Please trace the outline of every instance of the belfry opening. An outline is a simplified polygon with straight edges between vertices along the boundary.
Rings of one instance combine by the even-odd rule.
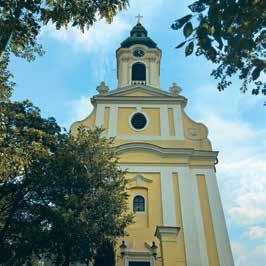
[[[145,64],[137,62],[132,65],[132,79],[133,83],[135,81],[146,81],[146,68]]]

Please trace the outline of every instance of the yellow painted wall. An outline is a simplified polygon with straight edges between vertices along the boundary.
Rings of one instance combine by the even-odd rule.
[[[73,134],[75,136],[77,134],[77,130],[80,126],[91,127],[95,127],[96,111],[96,109],[93,109],[93,110],[89,116],[83,120],[79,121],[76,122],[71,125],[71,134]]]
[[[178,148],[193,148],[197,150],[212,150],[211,144],[207,137],[207,129],[204,125],[195,122],[186,116],[184,112],[182,112],[183,116],[184,127],[185,135],[186,139],[182,141],[176,140],[152,140],[147,142],[161,147]],[[120,107],[118,112],[117,135],[130,135],[161,136],[161,126],[159,108],[141,108],[147,114],[149,121],[147,128],[141,131],[136,131],[132,129],[129,123],[130,116],[135,112],[136,112],[136,108],[132,107],[133,108],[127,107],[128,108]],[[82,126],[95,127],[96,107],[88,117],[81,121],[75,122],[71,127],[71,131],[73,135],[76,135],[78,126]],[[169,126],[169,130],[170,136],[174,135],[173,113],[172,107],[168,109]],[[108,116],[110,118],[110,107],[105,107],[104,118],[104,123],[103,128],[110,128]],[[135,142],[131,140],[116,140],[114,144],[117,146],[122,144]],[[193,132],[198,134],[194,135],[192,134]]]
[[[151,94],[146,93],[138,91],[134,92],[125,94],[125,96],[151,96]]]
[[[160,134],[160,115],[159,108],[142,108],[142,110],[148,117],[149,122],[147,126],[144,130],[138,131],[133,130],[130,124],[130,118],[133,113],[136,112],[136,108],[124,107],[119,107],[118,110],[118,117],[117,134],[120,135],[144,135],[159,136]]]
[[[129,196],[128,205],[130,210],[132,210],[133,197],[137,195],[142,195],[146,200],[146,209],[145,213],[135,213],[135,224],[129,226],[126,230],[128,234],[124,239],[128,247],[132,251],[147,250],[144,241],[150,244],[155,241],[158,247],[158,256],[161,257],[160,245],[159,241],[154,235],[157,225],[163,225],[162,214],[161,191],[160,177],[160,173],[128,173],[126,178],[130,180],[140,174],[152,182],[142,181],[139,185],[134,181],[129,183],[127,189]],[[165,148],[180,148],[200,150],[212,150],[211,145],[207,137],[207,128],[203,125],[195,122],[182,112],[184,126],[185,140],[164,140],[160,141],[150,140],[115,140],[114,146],[117,146],[128,143],[140,142],[153,144]],[[214,161],[205,159],[203,160],[173,155],[164,155],[150,151],[141,151],[129,151],[119,154],[119,161],[120,165],[154,166],[187,165],[191,167],[212,167]],[[129,123],[129,119],[132,114],[138,110],[134,107],[118,107],[117,122],[117,135],[130,135],[161,136],[160,108],[142,108],[142,111],[147,115],[149,122],[147,128],[142,131],[136,131],[132,129]],[[181,228],[176,241],[166,242],[164,250],[165,262],[170,266],[186,266],[186,262],[184,236],[180,203],[179,183],[177,174],[173,172],[173,179],[176,214],[177,218],[176,222]],[[212,222],[207,190],[204,176],[197,176],[199,194],[207,247],[208,257],[210,266],[223,266],[219,265],[214,233]],[[95,125],[96,110],[95,108],[88,118],[73,124],[71,131],[74,136],[77,132],[77,128],[81,125],[92,127]],[[170,137],[175,135],[173,108],[168,108],[169,131]],[[104,108],[104,122],[103,126],[107,133],[112,125],[109,124],[110,118],[110,106]],[[148,96],[146,93],[134,92],[126,96]],[[118,248],[117,266],[123,265],[119,253]],[[157,260],[155,266],[162,266],[161,260]]]
[[[158,173],[128,173],[126,177],[127,179],[131,179],[140,174],[145,178],[153,182],[147,182],[143,181],[139,184],[136,184],[136,182],[129,182],[127,191],[129,195],[128,205],[130,210],[133,211],[133,206],[132,204],[134,196],[139,195],[143,195],[147,199],[146,206],[146,213],[135,213],[135,219],[134,217],[135,224],[129,226],[126,231],[129,235],[124,238],[128,248],[135,250],[146,250],[144,239],[150,246],[154,240],[159,247],[159,241],[154,235],[157,225],[162,225],[162,212],[160,174]],[[158,254],[160,254],[160,250],[158,250]]]
[[[117,129],[118,134],[125,135],[129,134],[136,133],[136,132],[132,130],[129,124],[129,117],[130,117],[132,113],[136,112],[136,108],[123,107],[119,107],[118,109],[117,122],[118,120]]]
[[[200,200],[201,211],[203,220],[207,250],[208,255],[209,263],[210,266],[219,266],[219,262],[216,244],[211,213],[209,202],[207,189],[205,177],[204,175],[197,175],[197,181]]]

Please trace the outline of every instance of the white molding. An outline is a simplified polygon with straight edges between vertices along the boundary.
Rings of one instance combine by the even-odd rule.
[[[213,224],[216,242],[217,249],[219,260],[220,266],[234,266],[234,263],[230,243],[227,230],[223,209],[217,182],[216,176],[214,170],[210,169],[199,169],[196,171],[200,174],[204,174],[206,182],[209,199],[210,206]]]
[[[142,166],[144,165],[138,166],[140,165],[125,164],[121,165],[120,163],[120,168],[123,170],[127,170],[127,172],[134,173],[141,173],[139,174],[146,173],[160,173],[162,169],[167,169],[171,171],[173,172],[171,173],[177,173],[175,172],[181,171],[185,168],[190,168],[186,165],[183,165],[181,166],[177,164],[173,166],[164,165],[158,166]],[[205,170],[207,171],[211,168],[207,167],[203,168],[205,169],[199,169],[204,171]]]
[[[136,175],[136,176],[130,179],[128,179],[128,181],[129,183],[136,182],[136,186],[144,186],[140,184],[143,182],[148,183],[152,183],[153,181],[153,180],[143,177],[143,175]]]
[[[162,138],[168,138],[169,136],[169,127],[168,110],[168,106],[166,105],[164,105],[160,107],[160,122],[161,134]]]
[[[184,129],[182,116],[181,107],[179,103],[177,106],[176,104],[173,108],[174,123],[175,131],[176,138],[179,140],[185,140],[184,133]]]
[[[110,105],[110,112],[109,123],[109,127],[108,136],[111,137],[116,137],[117,133],[117,122],[118,110],[118,106],[116,105]]]
[[[125,259],[125,264],[123,265],[128,266],[129,266],[129,262],[136,262],[141,261],[146,262],[150,262],[150,266],[154,266],[155,265],[154,260],[154,258],[150,257],[149,259],[147,256],[143,256],[142,259],[139,255],[135,257],[133,253],[132,254],[131,256],[127,256]]]
[[[104,117],[105,105],[103,104],[97,104],[96,113],[96,118],[95,123],[97,127],[99,127],[103,126],[104,121]]]
[[[167,106],[169,108],[173,108],[177,105],[172,104],[168,105],[168,104],[161,103],[163,104],[140,104],[124,103],[112,104],[108,103],[110,104],[105,104],[106,107],[110,107],[116,105],[114,106],[121,107],[128,107],[130,108],[135,107],[136,109],[136,110],[143,108],[161,108],[163,106]]]
[[[198,189],[197,174],[197,170],[194,169],[190,170],[190,171],[193,184],[191,187],[193,193],[192,195],[194,199],[194,205],[195,217],[196,227],[198,235],[200,253],[202,265],[207,266],[209,265],[207,247],[205,235],[205,229],[204,229],[202,213],[201,209],[199,193]]]
[[[163,225],[166,226],[176,226],[176,216],[175,201],[173,187],[173,177],[171,169],[163,168],[162,168],[160,172],[161,172],[160,176],[161,184],[161,195],[162,203],[163,221]]]
[[[151,135],[116,135],[116,139],[119,140],[143,140],[147,141],[162,140],[176,140],[178,139],[174,136],[162,137],[164,136],[159,135],[155,136]]]
[[[190,158],[203,159],[207,159],[214,160],[218,157],[218,152],[216,151],[205,151],[192,149],[178,148],[163,148],[159,146],[153,144],[147,143],[140,143],[134,142],[136,143],[128,143],[120,145],[115,148],[117,153],[119,154],[132,150],[137,151],[148,151],[161,154],[164,155],[168,155],[185,156]]]
[[[196,215],[195,210],[196,206],[195,205],[195,190],[192,189],[193,186],[195,186],[195,179],[191,175],[189,167],[178,167],[177,169],[179,185],[181,209],[183,225],[184,235],[185,249],[187,266],[206,266],[201,262],[202,258],[201,254],[200,245],[202,245],[199,240],[198,232]]]
[[[142,112],[142,107],[139,105],[136,106],[136,111],[138,112]]]

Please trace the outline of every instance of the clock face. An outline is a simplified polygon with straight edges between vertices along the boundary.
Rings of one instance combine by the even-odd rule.
[[[144,51],[140,49],[137,49],[133,51],[133,55],[136,57],[143,57],[144,55]]]

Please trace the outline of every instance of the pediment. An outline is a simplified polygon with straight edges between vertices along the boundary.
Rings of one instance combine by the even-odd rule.
[[[109,104],[112,103],[132,103],[130,104],[136,103],[140,104],[141,103],[152,103],[154,104],[159,103],[176,104],[178,101],[182,107],[185,107],[187,100],[186,98],[176,93],[164,91],[160,89],[154,87],[143,85],[131,85],[131,86],[120,88],[113,90],[100,93],[92,97],[91,100],[93,106],[96,102],[101,103],[105,102]]]
[[[172,97],[176,97],[180,95],[173,94],[169,92],[164,91],[160,89],[148,86],[140,85],[133,85],[123,88],[121,88],[114,90],[98,95],[96,96],[104,96],[109,97],[107,96],[117,97],[121,96],[128,97],[168,97],[166,98]]]
[[[147,183],[151,183],[153,182],[152,180],[142,176],[143,175],[136,175],[136,176],[130,179],[128,179],[128,183],[130,183],[135,182],[135,186],[137,187],[146,186],[143,184]]]

